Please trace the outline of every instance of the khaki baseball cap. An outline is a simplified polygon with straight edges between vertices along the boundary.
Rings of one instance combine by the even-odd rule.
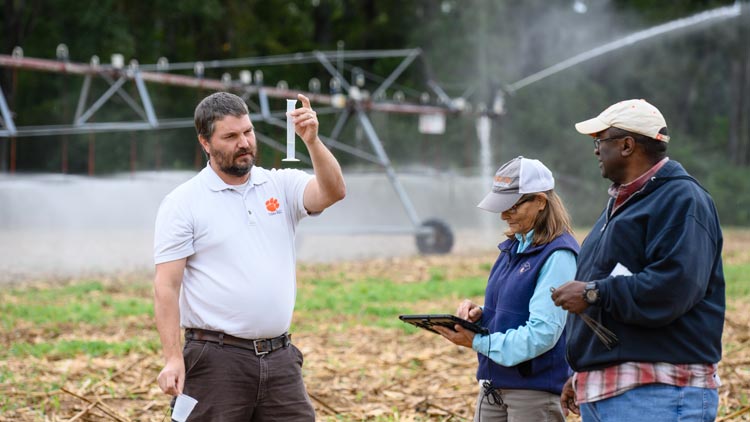
[[[520,156],[500,166],[494,177],[492,189],[476,207],[495,213],[500,213],[509,209],[525,194],[544,192],[554,189],[554,179],[550,170],[539,160],[529,159]]]
[[[619,102],[609,107],[597,116],[591,119],[577,123],[575,127],[577,131],[583,134],[591,135],[613,127],[639,134],[668,143],[670,138],[667,134],[667,126],[664,118],[658,109],[643,99],[633,99]]]

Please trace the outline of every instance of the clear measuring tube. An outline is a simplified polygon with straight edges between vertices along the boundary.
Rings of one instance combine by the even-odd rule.
[[[295,135],[294,126],[292,118],[287,115],[286,130],[286,157],[281,161],[290,161],[295,162],[300,160],[295,158]],[[297,99],[286,99],[287,107],[286,111],[288,113],[294,110],[296,105]]]

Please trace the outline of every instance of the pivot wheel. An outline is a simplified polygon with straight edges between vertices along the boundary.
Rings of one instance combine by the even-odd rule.
[[[417,233],[416,238],[417,248],[421,254],[445,254],[450,252],[454,242],[454,236],[448,224],[438,219],[428,219],[421,224],[420,229],[430,229],[430,233]]]

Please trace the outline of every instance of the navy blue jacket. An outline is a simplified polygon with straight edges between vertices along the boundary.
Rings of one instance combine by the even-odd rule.
[[[597,282],[602,302],[597,306],[589,306],[585,312],[615,333],[620,344],[609,351],[577,315],[569,315],[567,323],[567,357],[570,365],[577,372],[599,369],[625,362],[665,362],[677,364],[702,363],[717,363],[721,357],[721,343],[725,306],[725,286],[721,257],[723,239],[716,210],[712,198],[684,169],[678,162],[670,160],[636,193],[610,217],[613,198],[583,243],[578,261],[577,280]],[[609,276],[618,262],[626,267],[633,275]]]
[[[571,235],[566,233],[546,244],[527,247],[523,252],[516,252],[520,242],[515,239],[505,241],[500,246],[501,253],[491,271],[486,289],[481,324],[487,327],[491,333],[515,329],[527,323],[530,316],[529,305],[535,289],[540,271],[551,254],[557,250],[568,249],[577,255],[579,247],[577,242]],[[568,377],[568,366],[565,360],[565,343],[563,334],[554,347],[541,355],[512,367],[501,366],[482,354],[478,354],[479,366],[477,372],[477,379],[490,379],[495,388],[540,390],[560,394],[563,386]]]

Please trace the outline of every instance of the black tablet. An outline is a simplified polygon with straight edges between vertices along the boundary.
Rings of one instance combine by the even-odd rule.
[[[464,328],[479,334],[485,335],[490,333],[488,329],[477,324],[450,314],[417,314],[413,315],[400,315],[399,317],[402,321],[438,334],[440,334],[431,328],[436,325],[445,327],[453,330],[455,325],[458,324]]]

